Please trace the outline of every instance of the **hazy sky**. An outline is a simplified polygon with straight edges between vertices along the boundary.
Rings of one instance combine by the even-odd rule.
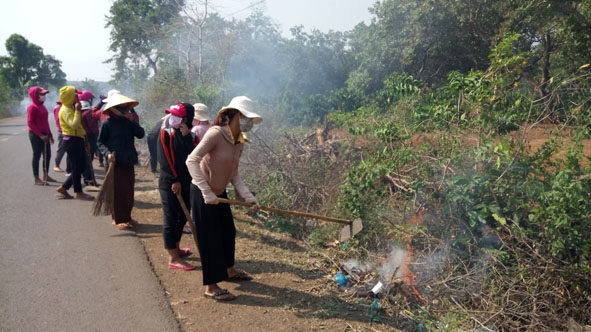
[[[8,37],[14,33],[20,34],[31,42],[43,48],[44,54],[52,55],[62,62],[62,69],[70,80],[82,80],[86,78],[104,82],[111,78],[110,66],[102,63],[112,55],[108,52],[109,30],[105,28],[105,19],[113,0],[90,0],[86,1],[74,0],[30,0],[28,1],[11,1],[9,5],[5,4],[0,13],[0,55],[7,55],[4,45]],[[351,30],[354,26],[362,21],[369,23],[372,17],[368,10],[377,0],[266,0],[265,13],[273,19],[281,28],[285,36],[289,36],[289,28],[298,25],[303,25],[307,32],[314,28],[324,32],[329,30],[344,31]],[[210,6],[222,15],[242,18],[248,15],[253,4],[261,3],[261,0],[209,0]]]

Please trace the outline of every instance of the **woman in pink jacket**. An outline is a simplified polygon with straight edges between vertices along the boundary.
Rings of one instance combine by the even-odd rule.
[[[35,185],[47,185],[47,181],[55,182],[55,180],[48,175],[48,171],[51,157],[51,149],[50,144],[54,143],[53,137],[49,126],[48,117],[48,111],[43,103],[46,99],[46,95],[49,91],[38,86],[32,86],[28,92],[32,102],[27,109],[27,122],[29,133],[29,138],[33,151],[32,166]],[[42,164],[43,170],[43,181],[39,176],[39,162],[43,155],[43,160]]]
[[[248,203],[252,204],[255,210],[258,205],[257,200],[243,182],[238,171],[239,160],[244,146],[245,140],[242,133],[250,130],[254,124],[262,122],[262,118],[257,114],[253,112],[254,104],[248,97],[242,96],[233,98],[228,106],[222,108],[201,141],[188,157],[186,163],[192,178],[191,191],[192,219],[196,226],[198,241],[198,249],[200,254],[205,296],[220,301],[234,300],[235,296],[217,284],[223,281],[245,281],[253,279],[246,271],[234,268],[235,258],[235,243],[236,231],[231,210],[229,204],[219,204],[218,198],[227,198],[226,186],[231,182],[239,195]]]

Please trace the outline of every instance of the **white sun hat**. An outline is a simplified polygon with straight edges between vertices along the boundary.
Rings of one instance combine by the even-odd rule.
[[[205,104],[201,103],[197,103],[193,105],[195,112],[194,120],[201,121],[210,121],[209,114],[209,109]]]
[[[262,122],[263,118],[259,115],[253,112],[254,106],[254,102],[249,98],[245,96],[237,96],[239,97],[234,97],[228,105],[223,107],[218,113],[219,114],[223,113],[230,109],[235,109],[242,113],[245,117],[253,119],[253,124],[258,124]]]

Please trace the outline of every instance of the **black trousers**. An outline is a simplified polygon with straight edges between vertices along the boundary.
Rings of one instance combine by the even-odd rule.
[[[85,182],[90,182],[94,181],[92,173],[92,167],[93,167],[92,163],[94,159],[94,155],[97,150],[97,142],[98,136],[95,134],[87,133],[86,139],[89,146],[89,152],[85,148],[85,153],[86,167],[83,175]]]
[[[74,192],[78,193],[82,192],[81,180],[81,176],[85,169],[85,154],[84,139],[80,137],[71,136],[66,141],[64,138],[64,148],[67,154],[68,154],[68,158],[71,164],[71,172],[62,186],[68,190],[73,186],[74,188]]]
[[[49,164],[51,159],[51,148],[49,142],[45,143],[40,137],[33,132],[29,131],[29,137],[31,144],[33,152],[32,165],[33,174],[35,177],[39,177],[39,162],[43,154],[43,172],[47,173],[49,168]]]
[[[221,203],[216,205],[205,204],[201,191],[196,185],[191,184],[191,199],[192,217],[196,226],[198,242],[198,248],[201,260],[203,279],[203,285],[209,285],[223,281],[228,278],[227,269],[235,265],[235,243],[236,231],[230,205]],[[220,197],[227,198],[227,194],[225,191]]]
[[[157,147],[158,137],[159,136],[155,135],[148,134],[147,138],[147,142],[150,155],[150,162],[151,170],[154,174],[157,170]]]
[[[183,233],[183,229],[187,221],[188,221],[181,207],[177,197],[172,191],[171,189],[161,189],[160,187],[159,192],[161,197],[163,214],[163,236],[165,249],[176,249],[176,243],[180,241]],[[183,189],[181,194],[186,206],[190,206],[190,188],[188,187]]]

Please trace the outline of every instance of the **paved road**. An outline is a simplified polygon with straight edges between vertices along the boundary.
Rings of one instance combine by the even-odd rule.
[[[32,152],[27,134],[26,117],[0,120],[0,331],[180,331],[179,326],[167,301],[163,289],[152,270],[143,248],[132,231],[119,230],[110,225],[110,217],[94,217],[90,212],[92,203],[75,200],[57,200],[54,195],[57,184],[46,187],[33,185],[31,162]],[[62,180],[64,175],[50,171],[50,175]],[[55,144],[51,152],[55,156]]]

